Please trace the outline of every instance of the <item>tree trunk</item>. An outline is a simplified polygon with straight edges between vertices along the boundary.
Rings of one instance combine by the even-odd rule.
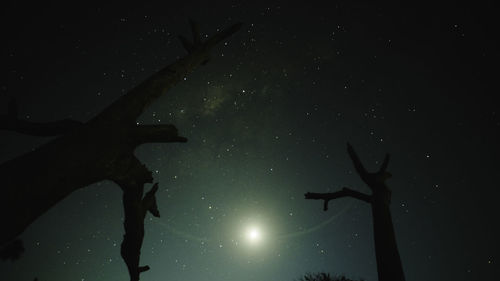
[[[376,255],[378,276],[380,281],[384,280],[387,281],[404,281],[405,278],[398,250],[391,216],[389,205],[385,199],[388,196],[384,194],[381,196],[374,194],[372,196],[373,200],[371,204],[372,210],[374,234],[375,250]],[[378,197],[383,197],[379,199]]]

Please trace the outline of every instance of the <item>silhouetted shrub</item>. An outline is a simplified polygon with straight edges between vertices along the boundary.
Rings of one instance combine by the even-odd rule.
[[[328,273],[321,272],[319,273],[306,273],[304,276],[297,280],[298,281],[355,281],[357,280],[350,279],[340,275],[333,277]],[[358,280],[363,281],[363,279]]]

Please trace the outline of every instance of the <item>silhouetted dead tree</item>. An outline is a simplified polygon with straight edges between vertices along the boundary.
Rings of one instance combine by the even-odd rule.
[[[390,211],[391,191],[384,182],[392,175],[386,171],[390,157],[387,153],[385,158],[378,172],[372,173],[367,172],[356,153],[348,142],[347,147],[348,153],[352,161],[357,172],[361,178],[368,186],[372,190],[372,194],[368,195],[345,187],[339,191],[331,193],[305,193],[305,199],[317,199],[324,200],[324,210],[327,211],[329,201],[337,198],[346,197],[352,197],[371,204],[374,230],[374,236],[378,276],[380,281],[404,281],[405,279],[400,257],[397,247],[393,225]]]
[[[0,116],[0,129],[15,131],[31,135],[44,136],[60,136],[33,151],[1,164],[0,169],[0,178],[2,182],[0,198],[0,247],[8,250],[1,257],[14,259],[22,250],[22,244],[17,237],[35,220],[56,204],[74,191],[103,180],[111,180],[118,184],[123,191],[123,202],[125,213],[125,233],[121,248],[121,254],[128,268],[131,281],[139,280],[139,273],[148,269],[148,266],[139,266],[140,251],[144,234],[144,218],[148,210],[155,216],[159,216],[154,195],[158,188],[157,183],[143,198],[144,184],[153,182],[152,173],[134,155],[135,148],[143,143],[164,142],[187,142],[186,138],[179,136],[176,128],[172,125],[139,125],[135,122],[145,108],[198,67],[208,61],[211,49],[218,43],[228,38],[242,27],[240,23],[231,26],[202,41],[196,25],[190,20],[193,36],[193,43],[181,36],[181,41],[188,54],[172,63],[150,77],[113,103],[94,118],[85,123],[69,120],[65,120],[49,123],[34,123],[18,119],[15,101],[9,103],[8,114]]]

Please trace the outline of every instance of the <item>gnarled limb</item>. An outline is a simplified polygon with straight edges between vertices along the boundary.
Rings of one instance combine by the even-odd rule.
[[[155,183],[149,192],[147,192],[142,201],[142,208],[143,216],[145,216],[147,211],[149,211],[152,215],[156,217],[160,217],[160,214],[157,205],[155,195],[158,190],[158,183]]]
[[[364,167],[359,158],[357,154],[354,150],[352,146],[348,143],[347,144],[347,150],[350,157],[354,165],[355,169],[362,179],[363,179],[366,183],[365,178],[367,178],[369,173],[367,171]]]
[[[202,40],[199,31],[199,27],[197,23],[191,19],[189,21],[192,33],[193,40],[192,42],[182,35],[179,35],[178,37],[185,50],[189,53],[191,53],[202,44]]]
[[[125,214],[124,228],[125,232],[121,247],[121,255],[127,266],[131,281],[138,281],[140,273],[149,270],[150,266],[140,266],[140,254],[145,232],[144,229],[144,221],[147,211],[151,212],[156,217],[160,216],[159,212],[157,208],[155,195],[158,189],[158,183],[155,183],[149,192],[143,197],[143,183],[131,182],[120,182],[119,184],[123,191],[123,203]]]
[[[353,148],[348,142],[347,144],[347,150],[356,170],[362,179],[372,190],[376,189],[385,188],[385,181],[393,175],[386,171],[390,157],[387,153],[383,162],[378,172],[372,173],[367,172]]]
[[[339,191],[331,193],[310,193],[312,192],[305,193],[305,199],[317,199],[324,200],[324,211],[328,211],[328,204],[330,200],[343,197],[352,197],[368,203],[371,203],[371,196],[351,189],[345,187],[340,191]]]

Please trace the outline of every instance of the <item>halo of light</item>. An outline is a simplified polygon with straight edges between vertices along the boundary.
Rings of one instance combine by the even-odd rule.
[[[261,233],[258,228],[254,227],[252,227],[247,230],[246,236],[250,243],[256,243],[260,241],[261,239]]]

